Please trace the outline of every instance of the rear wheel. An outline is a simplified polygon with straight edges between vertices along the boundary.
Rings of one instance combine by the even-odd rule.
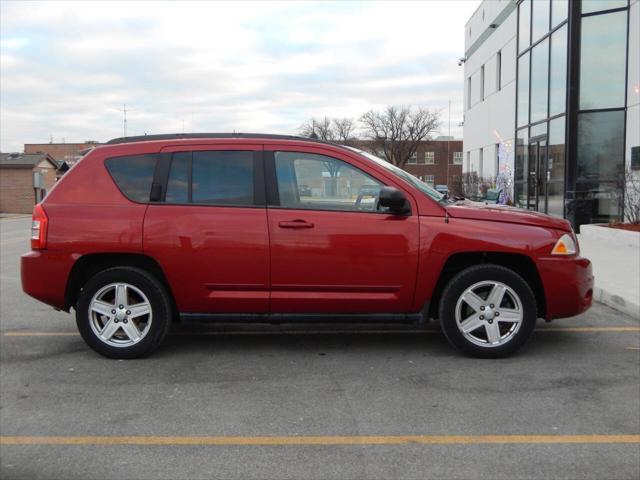
[[[537,310],[535,297],[530,287],[523,278],[511,270],[501,266],[486,264],[467,268],[455,276],[444,289],[439,308],[441,325],[446,337],[452,345],[473,356],[491,358],[509,355],[521,347],[531,335],[537,318]]]
[[[139,357],[149,354],[158,347],[166,335],[170,326],[171,312],[171,304],[165,289],[157,279],[144,270],[128,267],[119,267],[106,270],[97,274],[89,280],[80,293],[76,314],[76,320],[80,333],[88,345],[100,354],[111,358],[126,359]]]

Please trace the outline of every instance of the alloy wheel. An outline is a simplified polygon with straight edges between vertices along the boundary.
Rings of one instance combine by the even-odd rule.
[[[89,304],[89,323],[94,334],[105,344],[116,347],[128,347],[141,341],[149,331],[152,323],[152,310],[151,305],[147,297],[139,288],[127,283],[111,283],[98,290]]]
[[[476,345],[483,347],[494,347],[506,344],[513,338],[520,328],[523,322],[524,314],[521,300],[514,290],[504,283],[493,281],[483,281],[474,284],[465,290],[460,296],[456,304],[455,313],[456,324],[459,330],[466,339]]]

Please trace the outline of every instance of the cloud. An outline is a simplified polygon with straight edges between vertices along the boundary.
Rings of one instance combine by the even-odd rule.
[[[460,135],[457,125],[462,119],[463,73],[455,61],[463,52],[464,24],[479,2],[473,1],[381,2],[238,2],[234,3],[212,2],[1,2],[0,23],[0,151],[20,151],[23,143],[48,141],[50,135],[70,141],[103,140],[122,135],[122,104],[129,105],[129,135],[178,131],[194,131],[253,131],[294,134],[301,123],[311,116],[353,116],[390,104],[417,105],[441,110],[451,98],[453,133]]]

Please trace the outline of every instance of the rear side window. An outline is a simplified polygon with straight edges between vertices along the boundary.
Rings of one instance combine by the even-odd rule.
[[[198,151],[194,152],[181,152],[173,155],[170,168],[165,203],[190,203],[220,205],[247,206],[254,206],[254,159],[252,151]]]
[[[116,157],[107,159],[105,163],[106,167],[116,184],[125,196],[131,200],[137,202],[148,202],[150,197],[150,192],[157,160],[156,155],[134,155],[136,156]]]
[[[171,203],[189,203],[189,197],[191,153],[189,152],[175,153],[172,158],[165,201]]]

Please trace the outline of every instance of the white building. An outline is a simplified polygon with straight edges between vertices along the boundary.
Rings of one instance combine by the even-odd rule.
[[[619,219],[624,171],[640,168],[640,0],[484,0],[465,26],[465,67],[464,172],[479,175],[484,183],[507,184],[513,202],[517,205],[570,219],[575,225]]]

